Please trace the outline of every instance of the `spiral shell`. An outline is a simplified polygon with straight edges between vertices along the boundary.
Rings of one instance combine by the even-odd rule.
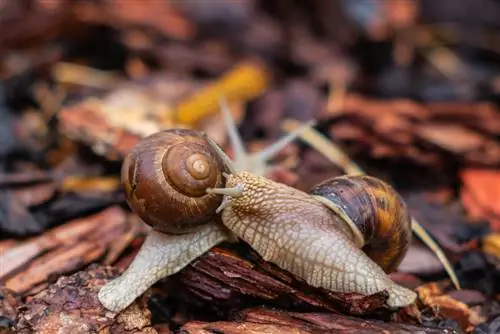
[[[352,232],[354,242],[360,248],[387,273],[391,272],[396,269],[404,257],[411,243],[412,234],[411,225],[411,217],[404,201],[394,188],[385,182],[375,177],[357,175],[337,177],[327,180],[319,184],[311,190],[311,194],[338,214],[349,227]]]
[[[206,139],[201,133],[186,129],[170,129],[156,133],[145,138],[130,152],[124,160],[121,173],[126,199],[129,205],[141,218],[146,223],[159,231],[176,234],[191,232],[215,217],[215,212],[223,197],[212,194],[207,194],[205,190],[209,187],[220,187],[224,185],[224,178],[222,173],[227,171],[220,157],[214,152]]]

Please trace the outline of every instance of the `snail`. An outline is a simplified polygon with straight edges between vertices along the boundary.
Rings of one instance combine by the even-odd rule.
[[[213,148],[205,134],[194,130],[173,128],[155,133],[141,140],[125,158],[122,164],[121,175],[125,196],[128,204],[151,229],[144,242],[131,264],[121,275],[101,288],[98,294],[98,300],[109,310],[118,312],[124,309],[156,282],[163,278],[174,274],[211,248],[224,241],[236,241],[235,235],[225,228],[216,212],[222,201],[222,196],[206,193],[207,188],[224,186],[224,174],[230,172],[221,155]],[[240,155],[239,167],[264,173],[270,168],[266,161],[296,137],[299,133],[314,123],[309,122],[258,153]],[[228,134],[234,144],[236,133],[232,129]],[[235,128],[227,112],[223,117]]]
[[[371,295],[385,290],[388,294],[387,306],[395,308],[411,305],[417,297],[416,293],[393,282],[387,275],[400,264],[410,245],[412,236],[411,217],[402,198],[390,185],[379,179],[364,175],[334,177],[321,182],[308,193],[248,171],[239,171],[230,167],[231,173],[226,175],[225,187],[207,189],[207,193],[223,195],[224,199],[215,212],[221,213],[222,224],[234,234],[253,248],[264,260],[275,264],[302,279],[312,286],[338,292]],[[227,156],[223,159],[228,166],[232,163]],[[221,156],[225,153],[219,149]]]
[[[339,292],[350,292],[368,295],[386,290],[389,294],[387,305],[396,308],[411,304],[416,298],[416,294],[392,281],[387,274],[401,262],[411,242],[411,220],[404,202],[394,189],[381,180],[366,176],[345,176],[326,180],[315,187],[308,193],[266,178],[261,173],[267,169],[266,161],[301,132],[310,127],[312,123],[307,124],[284,137],[264,151],[251,155],[246,154],[232,161],[216,143],[203,133],[192,130],[170,129],[151,135],[140,142],[124,161],[122,171],[125,192],[128,204],[152,229],[130,266],[118,277],[101,288],[98,297],[103,306],[115,313],[123,310],[158,280],[176,273],[210,249],[223,241],[243,240],[266,260],[290,272],[313,286]],[[230,129],[229,135],[235,146],[236,136]]]

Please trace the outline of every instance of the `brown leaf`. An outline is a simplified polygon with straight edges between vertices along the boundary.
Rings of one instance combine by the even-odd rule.
[[[435,283],[430,283],[417,288],[416,290],[422,303],[434,310],[436,316],[445,319],[449,318],[457,321],[464,331],[469,332],[473,330],[477,325],[486,321],[486,318],[482,316],[475,310],[471,309],[465,304],[455,299],[448,295],[445,295],[441,288]]]

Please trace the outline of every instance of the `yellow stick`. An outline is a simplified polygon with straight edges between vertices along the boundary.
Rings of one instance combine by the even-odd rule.
[[[219,79],[203,88],[192,96],[189,97],[178,105],[176,111],[177,122],[181,124],[192,125],[196,123],[206,116],[219,110],[219,99],[222,95],[229,101],[234,99],[242,101],[247,101],[261,94],[268,87],[270,76],[266,68],[262,63],[255,61],[244,61],[233,68]]]

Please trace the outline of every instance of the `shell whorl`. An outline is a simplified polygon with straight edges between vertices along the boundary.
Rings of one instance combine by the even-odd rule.
[[[360,248],[386,272],[392,272],[400,264],[410,245],[412,236],[411,225],[411,217],[404,201],[394,188],[385,182],[377,178],[363,175],[357,176],[345,176],[332,178],[321,183],[312,189],[311,194],[338,214],[351,229],[354,243]]]
[[[146,223],[159,231],[176,234],[189,232],[195,230],[215,217],[215,213],[222,200],[220,196],[205,193],[207,188],[224,186],[224,179],[222,173],[227,171],[221,159],[213,150],[205,137],[199,132],[187,129],[168,129],[149,136],[140,141],[124,160],[122,167],[122,179],[126,199],[129,205],[141,218]]]

